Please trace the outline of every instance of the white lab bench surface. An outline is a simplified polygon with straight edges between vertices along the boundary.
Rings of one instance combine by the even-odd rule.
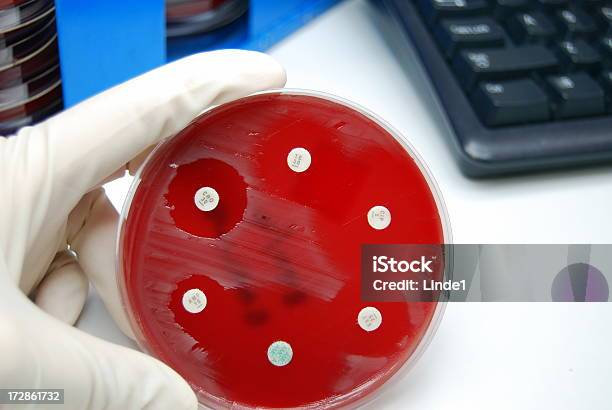
[[[454,243],[612,243],[612,166],[485,180],[469,180],[460,173],[446,140],[451,132],[416,55],[411,66],[401,67],[377,29],[370,5],[364,0],[355,0],[342,3],[273,48],[270,53],[286,67],[289,87],[311,89],[332,93],[353,101],[375,112],[402,133],[426,162],[438,184],[448,208]],[[612,405],[610,394],[612,387],[612,303],[454,303],[448,305],[440,326],[430,345],[413,369],[383,391],[376,401],[368,405],[368,409],[609,409]],[[93,290],[77,326],[104,339],[134,347],[113,323]],[[105,186],[115,206],[121,206],[129,185],[128,178]]]

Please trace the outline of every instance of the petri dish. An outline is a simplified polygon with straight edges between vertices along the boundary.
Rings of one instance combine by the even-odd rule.
[[[16,7],[28,2],[32,0],[0,0],[0,9],[4,9],[9,8]]]
[[[23,127],[33,125],[49,117],[63,109],[63,99],[60,98],[38,111],[34,112],[27,116],[11,119],[7,121],[0,121],[0,136],[7,137],[11,136]]]
[[[50,38],[42,47],[20,60],[18,60],[9,65],[0,68],[0,87],[5,88],[28,81],[32,78],[59,64],[57,34]]]
[[[117,251],[118,287],[140,347],[171,366],[191,384],[201,404],[216,408],[351,408],[373,399],[392,380],[412,366],[432,337],[444,309],[444,301],[397,303],[363,301],[360,296],[360,260],[362,244],[449,244],[450,230],[442,198],[428,169],[412,147],[388,124],[364,108],[331,95],[301,90],[276,90],[252,95],[208,110],[173,137],[161,143],[149,156],[135,177],[121,215]],[[448,275],[445,267],[432,273],[434,280]]]
[[[27,24],[17,29],[4,32],[0,32],[0,47],[9,47],[13,45],[13,44],[22,40],[36,32],[46,25],[50,20],[55,19],[55,13],[53,12],[49,14],[49,15],[35,21],[31,24]]]
[[[53,16],[46,24],[25,38],[9,46],[0,47],[0,70],[4,67],[8,66],[20,60],[22,60],[42,47],[56,34],[55,20]]]
[[[189,0],[185,1],[167,1],[166,10],[166,15],[167,21],[180,20],[180,19],[211,11],[217,9],[222,5],[228,1],[226,0]]]
[[[0,9],[0,33],[5,34],[9,32],[22,29],[54,14],[54,2],[50,0],[34,0],[21,4],[15,8]]]
[[[167,37],[176,37],[196,34],[207,33],[228,25],[245,14],[249,8],[249,0],[192,0],[188,1],[167,1],[166,19],[167,21]]]
[[[0,89],[0,111],[11,106],[30,99],[39,94],[61,80],[61,74],[59,64],[53,67],[26,82],[17,84],[9,87]]]
[[[50,105],[53,105],[57,100],[62,98],[61,80],[58,80],[46,89],[24,101],[18,101],[11,104],[4,105],[0,110],[0,122],[4,122],[14,120],[18,118],[29,116],[33,113],[41,110]]]

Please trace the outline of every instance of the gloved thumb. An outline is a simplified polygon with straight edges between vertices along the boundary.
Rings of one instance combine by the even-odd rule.
[[[40,310],[15,288],[6,299],[11,309],[0,311],[0,351],[4,352],[0,372],[0,387],[10,389],[64,389],[64,409],[76,410],[119,409],[154,409],[197,410],[197,398],[187,383],[175,372],[160,361],[134,350],[109,343],[80,331],[53,318]],[[21,310],[19,315],[9,311],[13,309]],[[41,403],[40,408],[49,408]]]

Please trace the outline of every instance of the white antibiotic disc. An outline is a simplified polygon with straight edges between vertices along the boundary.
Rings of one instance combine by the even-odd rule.
[[[198,313],[202,312],[205,308],[207,304],[207,298],[204,292],[199,289],[195,288],[189,290],[185,292],[182,299],[182,303],[185,310],[191,313]]]
[[[312,159],[310,153],[304,148],[299,147],[291,150],[287,157],[287,163],[290,169],[296,172],[300,173],[306,171],[310,167]]]
[[[219,203],[220,198],[217,192],[214,188],[208,187],[203,187],[197,190],[194,196],[194,200],[196,207],[202,211],[207,212],[211,211],[215,209]]]
[[[284,341],[274,341],[269,347],[267,353],[268,360],[275,366],[281,367],[286,365],[290,363],[292,359],[293,355],[293,351],[291,345]]]
[[[386,207],[378,205],[380,206],[375,206],[370,209],[367,214],[367,218],[369,225],[373,228],[377,230],[381,230],[386,228],[390,225],[391,221],[391,213]]]
[[[377,308],[370,306],[364,308],[359,312],[357,320],[358,323],[361,328],[366,331],[369,332],[373,331],[379,328],[382,323],[382,314]]]

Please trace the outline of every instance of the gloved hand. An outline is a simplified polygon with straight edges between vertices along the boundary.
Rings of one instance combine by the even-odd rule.
[[[241,51],[222,51],[195,55],[165,66],[107,91],[33,127],[24,128],[14,137],[0,141],[0,388],[21,389],[65,389],[65,409],[90,409],[197,409],[197,399],[186,382],[170,368],[145,354],[100,340],[71,326],[79,316],[86,299],[89,280],[95,286],[110,313],[123,331],[132,335],[120,301],[115,272],[115,243],[118,215],[100,187],[105,182],[137,167],[148,150],[161,139],[178,131],[204,109],[266,88],[283,87],[285,80],[284,70],[274,61],[264,54]],[[27,295],[35,295],[33,303]]]

